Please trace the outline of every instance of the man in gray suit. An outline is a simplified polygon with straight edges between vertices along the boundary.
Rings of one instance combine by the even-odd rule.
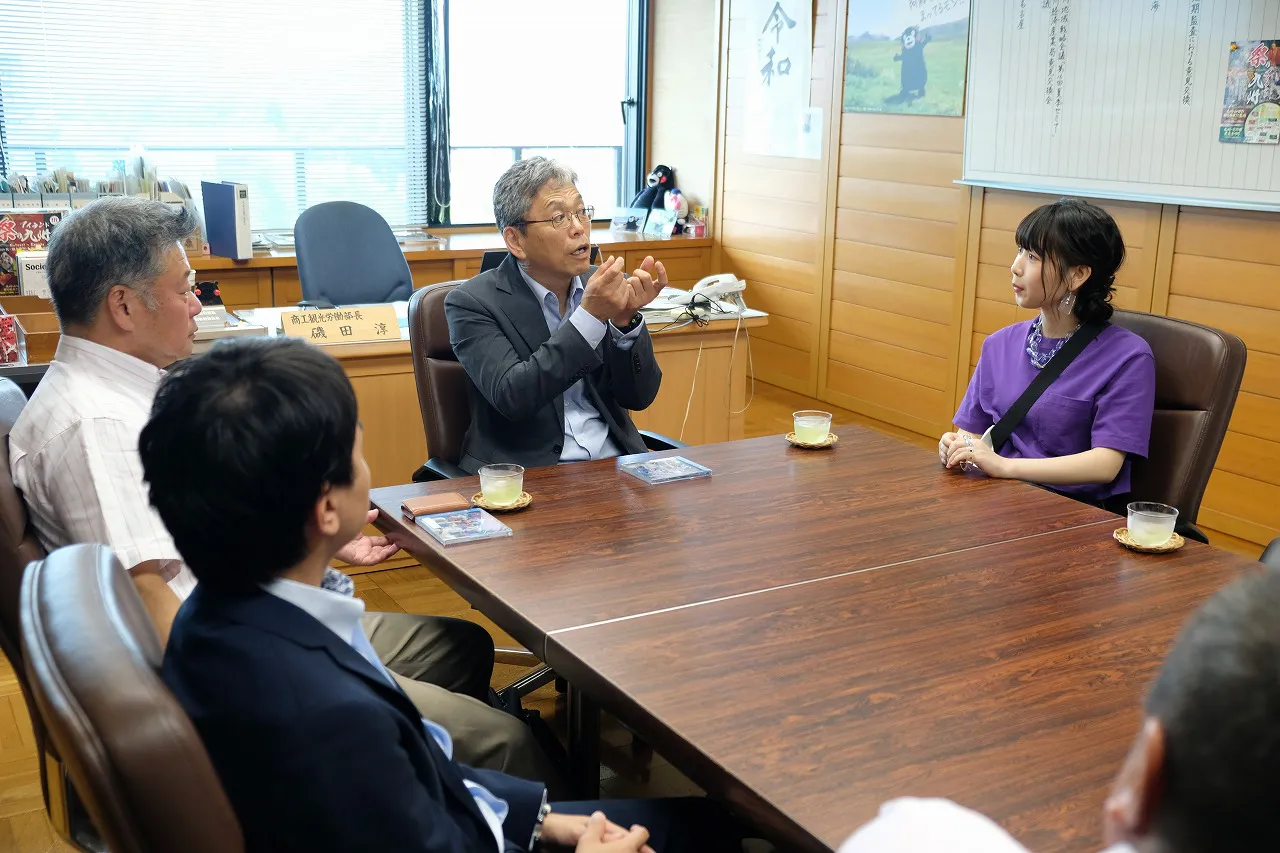
[[[453,290],[444,301],[452,348],[467,373],[471,421],[459,465],[472,474],[485,464],[505,462],[531,467],[644,452],[646,448],[626,410],[645,410],[657,395],[661,378],[649,333],[638,310],[652,301],[667,282],[666,270],[649,256],[630,276],[623,271],[623,258],[609,257],[598,268],[590,265],[590,222],[593,210],[585,205],[576,187],[577,174],[547,158],[535,157],[515,163],[497,182],[494,192],[494,215],[510,254],[499,267],[479,275]]]

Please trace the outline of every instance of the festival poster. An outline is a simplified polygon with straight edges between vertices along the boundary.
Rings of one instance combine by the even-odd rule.
[[[16,253],[21,250],[45,248],[52,228],[62,219],[64,213],[30,212],[2,212],[0,216],[0,295],[19,295]]]
[[[1230,44],[1224,103],[1219,137],[1221,142],[1252,144],[1280,144],[1280,39],[1234,41]]]
[[[963,114],[969,25],[969,0],[849,0],[843,111],[959,116]]]

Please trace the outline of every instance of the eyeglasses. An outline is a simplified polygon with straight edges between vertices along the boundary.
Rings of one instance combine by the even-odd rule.
[[[594,217],[595,209],[590,205],[575,212],[569,213],[559,213],[553,217],[541,220],[522,220],[512,224],[519,225],[524,225],[542,223],[551,223],[554,229],[561,230],[568,226],[572,217],[582,224],[589,227],[591,221]]]

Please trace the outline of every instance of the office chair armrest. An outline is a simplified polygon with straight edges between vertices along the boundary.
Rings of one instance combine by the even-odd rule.
[[[1263,552],[1259,559],[1260,563],[1273,567],[1280,568],[1280,536],[1270,542]]]
[[[665,450],[683,448],[689,445],[685,443],[662,435],[651,431],[643,430],[639,430],[641,435],[647,449],[651,451]]]
[[[427,482],[472,476],[455,464],[436,458],[429,458],[413,475],[412,482]]]
[[[1210,544],[1206,534],[1193,524],[1180,524],[1175,527],[1176,531],[1186,539],[1190,539],[1205,544]]]

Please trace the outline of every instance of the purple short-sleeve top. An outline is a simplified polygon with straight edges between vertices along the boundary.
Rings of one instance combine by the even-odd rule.
[[[1151,349],[1143,338],[1121,327],[1110,325],[1090,343],[1036,401],[1000,453],[1008,458],[1046,458],[1077,454],[1099,446],[1146,458],[1148,450],[1155,395],[1155,366]],[[1033,320],[1028,320],[1003,328],[984,340],[979,362],[953,423],[959,428],[980,435],[1009,409],[1038,373],[1025,349]],[[1100,500],[1130,491],[1130,462],[1128,458],[1112,483],[1054,487],[1060,492],[1089,500]],[[1041,352],[1050,353],[1060,340],[1044,338],[1040,343]]]

